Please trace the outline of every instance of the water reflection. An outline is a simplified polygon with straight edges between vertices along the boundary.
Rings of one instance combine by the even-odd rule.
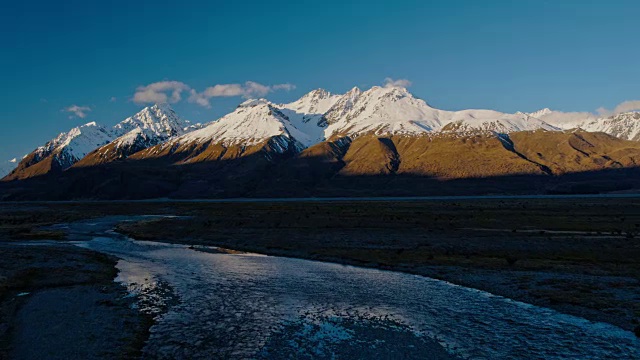
[[[148,293],[145,307],[166,310],[152,329],[151,338],[144,351],[148,357],[160,359],[229,357],[233,358],[282,357],[364,357],[368,354],[386,355],[390,358],[412,357],[429,350],[432,358],[445,357],[433,345],[434,339],[459,356],[469,358],[595,358],[640,359],[640,342],[633,334],[607,324],[596,323],[440,281],[412,275],[287,258],[201,252],[184,246],[132,241],[115,237],[102,237],[86,242],[85,246],[121,257],[118,280],[128,285],[133,292]],[[159,285],[172,290],[156,298],[151,295]]]

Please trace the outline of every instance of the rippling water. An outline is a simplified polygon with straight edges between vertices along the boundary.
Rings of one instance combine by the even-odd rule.
[[[406,274],[288,258],[242,254],[208,253],[177,245],[137,241],[114,237],[98,237],[82,245],[120,257],[118,279],[143,298],[140,305],[144,310],[157,314],[157,324],[153,326],[150,339],[144,350],[146,357],[163,359],[220,357],[229,358],[433,358],[444,357],[433,345],[435,340],[446,348],[449,353],[463,358],[484,359],[531,358],[627,359],[640,358],[640,341],[631,333],[607,324],[597,323],[437,280]]]

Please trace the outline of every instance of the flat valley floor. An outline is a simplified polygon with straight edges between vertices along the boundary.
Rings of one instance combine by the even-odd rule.
[[[33,301],[65,301],[71,297],[83,310],[110,324],[95,333],[66,329],[82,343],[91,343],[91,336],[103,339],[97,346],[110,350],[101,357],[135,358],[148,335],[149,319],[133,312],[112,280],[116,275],[115,259],[67,244],[68,232],[53,225],[117,215],[134,220],[119,223],[115,230],[134,239],[202,246],[214,246],[226,249],[339,263],[417,274],[446,281],[595,321],[609,323],[640,335],[640,198],[576,198],[484,199],[465,199],[392,201],[208,202],[112,202],[0,203],[0,244],[3,254],[0,265],[0,359],[16,353],[17,342],[25,342],[24,326],[36,328],[52,325],[32,313],[43,308]],[[167,217],[139,219],[138,215],[171,215]],[[47,246],[24,246],[47,241]],[[64,318],[65,310],[56,308]]]

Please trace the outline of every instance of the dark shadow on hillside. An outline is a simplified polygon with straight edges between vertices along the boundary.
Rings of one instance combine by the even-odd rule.
[[[138,199],[165,198],[305,197],[417,196],[524,194],[586,194],[640,190],[640,167],[610,169],[553,176],[549,175],[515,175],[445,180],[420,175],[402,174],[374,175],[343,175],[338,173],[344,164],[340,157],[314,156],[299,157],[288,154],[266,156],[262,151],[232,160],[204,162],[195,164],[173,165],[168,160],[127,160],[87,168],[72,168],[61,173],[46,175],[21,181],[0,183],[0,200]]]

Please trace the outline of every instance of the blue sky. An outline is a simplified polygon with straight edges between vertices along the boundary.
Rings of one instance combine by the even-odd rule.
[[[621,101],[640,99],[640,45],[640,2],[629,0],[593,1],[556,0],[486,1],[458,0],[427,1],[186,1],[66,1],[5,1],[0,16],[0,80],[5,87],[0,102],[0,159],[24,155],[59,133],[92,120],[110,126],[145,106],[132,100],[138,88],[159,82],[183,83],[182,100],[172,105],[185,118],[199,122],[211,121],[233,109],[242,99],[241,94],[256,95],[244,83],[250,81],[270,87],[266,97],[276,102],[291,101],[319,86],[338,94],[356,86],[363,88],[381,84],[386,77],[411,80],[411,93],[442,109],[488,108],[506,112],[532,111],[545,107],[566,111],[595,111],[598,107],[613,108]],[[190,89],[200,94],[217,84],[242,84],[238,89],[220,88],[215,93],[239,94],[231,97],[205,97],[207,101],[189,102]],[[75,113],[64,111],[73,105],[91,109]],[[146,100],[156,93],[147,91]]]

